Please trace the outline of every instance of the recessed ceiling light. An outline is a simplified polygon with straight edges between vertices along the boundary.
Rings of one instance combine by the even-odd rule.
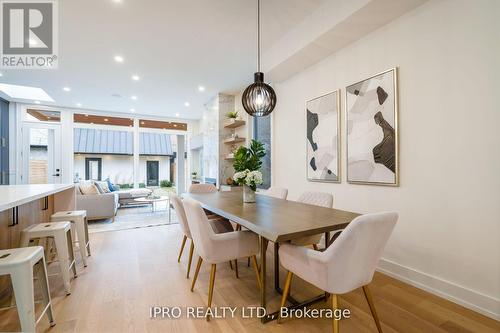
[[[85,117],[88,117],[90,115],[86,114],[85,113]]]
[[[205,91],[205,87],[203,86],[198,86],[198,91],[203,92]]]
[[[78,107],[82,107],[82,104],[80,103],[76,103],[77,108]]]
[[[175,116],[178,117],[181,115],[178,113],[176,113]]]
[[[63,87],[63,90],[67,92],[70,92],[71,90],[71,88],[69,87]]]
[[[190,105],[190,103],[189,102],[185,102],[184,105],[185,107],[189,107]]]
[[[115,62],[122,63],[124,62],[124,57],[120,55],[115,55],[114,58]]]
[[[89,124],[93,125],[95,123],[92,122]]]
[[[112,2],[120,4],[124,1],[121,0],[112,0]]]
[[[134,96],[131,96],[132,101],[133,100],[137,100],[138,99],[137,96],[133,95]]]
[[[172,125],[175,127],[177,127],[177,124]]]
[[[132,75],[132,80],[137,81],[141,80],[140,79],[140,76],[138,75]]]
[[[38,100],[34,101],[35,104],[40,104],[40,101],[36,101]]]
[[[131,107],[130,112],[135,112],[135,110],[136,109],[132,108]]]
[[[104,118],[104,121],[107,122],[108,122],[108,118]]]
[[[140,123],[143,125],[146,123],[143,121]]]

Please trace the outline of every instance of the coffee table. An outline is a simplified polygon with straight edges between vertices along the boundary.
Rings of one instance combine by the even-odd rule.
[[[167,204],[169,223],[171,220],[171,214],[169,197],[167,196],[161,196],[154,198],[148,197],[144,197],[136,198],[133,200],[139,203],[150,204],[151,206],[151,210],[152,212],[156,212],[155,202],[156,203],[165,201]]]

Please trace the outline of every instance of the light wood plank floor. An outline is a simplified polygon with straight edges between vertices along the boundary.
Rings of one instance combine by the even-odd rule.
[[[209,265],[203,265],[195,292],[189,292],[191,280],[186,279],[187,246],[180,265],[176,262],[181,239],[181,233],[178,225],[164,226],[91,234],[92,255],[87,268],[78,267],[79,275],[72,283],[73,293],[65,297],[60,276],[56,275],[49,278],[57,325],[50,330],[45,317],[36,328],[41,332],[239,332],[331,332],[331,321],[327,319],[287,319],[280,326],[275,322],[262,325],[258,319],[244,319],[240,317],[228,319],[217,319],[207,322],[203,319],[150,319],[149,313],[151,305],[170,306],[202,306],[206,304],[208,289]],[[377,273],[372,284],[372,292],[385,332],[500,332],[500,323],[447,301],[386,276]],[[239,281],[227,264],[218,265],[214,296],[214,306],[259,306],[259,294],[254,273],[242,260],[239,266]],[[340,321],[341,332],[377,332],[361,289],[340,297],[341,307],[351,309],[352,318]],[[19,331],[16,309],[0,311],[0,331]],[[317,289],[298,279],[294,279],[291,294],[300,300],[320,293]],[[268,293],[270,308],[277,309],[279,298],[271,288],[273,267],[269,268]],[[268,262],[272,264],[272,245],[268,252]],[[55,264],[49,270],[57,273]],[[327,304],[317,304],[319,309]],[[196,255],[193,264],[193,271],[197,259]]]

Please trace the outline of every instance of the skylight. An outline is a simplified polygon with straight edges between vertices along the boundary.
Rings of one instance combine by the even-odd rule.
[[[35,87],[24,86],[20,85],[15,85],[0,83],[0,92],[6,95],[12,99],[23,100],[35,100],[43,102],[55,102],[43,89]]]

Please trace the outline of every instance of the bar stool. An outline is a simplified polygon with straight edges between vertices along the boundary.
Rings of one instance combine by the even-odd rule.
[[[70,277],[70,270],[72,270],[74,278],[77,277],[74,253],[72,244],[71,229],[71,223],[67,221],[62,222],[58,222],[40,223],[29,226],[21,232],[21,238],[20,243],[21,247],[28,247],[31,240],[38,240],[42,238],[53,238],[55,245],[66,292],[67,296],[71,294]]]
[[[81,210],[77,211],[61,211],[56,213],[51,216],[51,222],[70,221],[72,225],[72,235],[73,243],[79,243],[79,249],[84,267],[87,267],[87,262],[86,258],[91,255],[90,252],[90,248],[88,232],[88,225],[86,217],[86,210]],[[75,230],[76,232],[76,238],[75,235]]]
[[[46,312],[51,326],[55,326],[53,315],[44,254],[43,248],[39,246],[34,247],[30,247],[2,250],[0,250],[0,275],[10,275],[13,287],[21,328],[23,332],[35,332],[35,327]],[[44,308],[40,316],[35,321],[35,306],[34,295],[33,272],[35,272],[42,291],[43,301]]]

